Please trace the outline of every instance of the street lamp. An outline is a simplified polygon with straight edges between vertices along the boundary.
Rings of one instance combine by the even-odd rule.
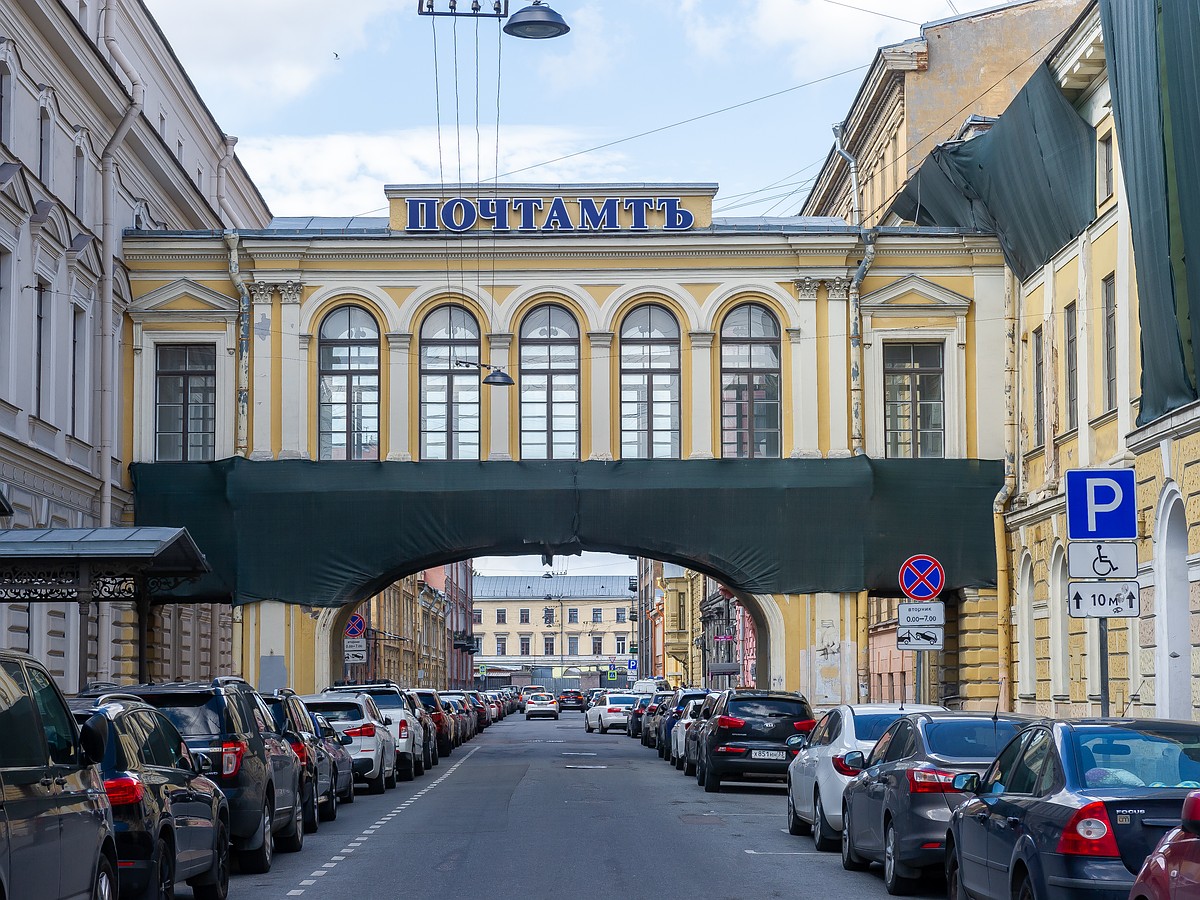
[[[545,39],[560,36],[569,32],[570,28],[562,17],[540,0],[533,0],[532,4],[509,17],[509,0],[491,0],[486,10],[481,0],[462,0],[464,8],[459,10],[459,0],[446,0],[446,8],[442,10],[437,9],[437,0],[417,0],[418,15],[446,17],[510,19],[503,27],[504,32],[515,37],[527,39]]]
[[[515,382],[508,374],[503,371],[503,367],[491,365],[473,361],[455,359],[454,365],[460,367],[474,367],[480,370],[487,369],[491,371],[482,379],[482,383],[492,386],[512,386]]]

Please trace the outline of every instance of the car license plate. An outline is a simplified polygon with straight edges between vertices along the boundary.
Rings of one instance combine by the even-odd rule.
[[[778,760],[782,760],[786,759],[786,755],[785,751],[766,750],[752,750],[750,755],[751,759]]]

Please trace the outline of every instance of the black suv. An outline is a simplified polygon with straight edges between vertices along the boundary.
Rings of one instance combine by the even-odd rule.
[[[328,773],[329,761],[321,746],[320,738],[316,735],[310,712],[294,690],[280,689],[271,694],[262,696],[270,711],[277,730],[288,741],[300,764],[300,790],[304,831],[312,834],[318,830],[320,797],[317,787],[319,783],[329,783]],[[319,775],[318,768],[324,768],[324,777]]]
[[[213,762],[212,779],[217,782],[228,801],[230,812],[230,836],[243,872],[262,873],[270,870],[275,847],[290,852],[302,850],[304,837],[300,765],[297,755],[279,730],[267,705],[249,683],[236,676],[226,676],[203,682],[140,685],[122,688],[122,692],[134,694],[162,711],[178,730],[190,749],[204,752]]]
[[[699,737],[697,779],[707,792],[719,792],[724,779],[785,779],[792,755],[786,743],[787,737],[811,731],[815,721],[809,703],[801,694],[793,692],[731,689],[722,693],[713,707],[704,709],[705,718]]]
[[[11,900],[56,900],[61,897],[86,897],[104,900],[116,899],[118,862],[111,810],[96,763],[104,757],[106,747],[105,732],[90,721],[79,729],[63,697],[46,669],[33,657],[13,651],[0,651],[0,880],[0,894]]]
[[[581,691],[569,689],[560,692],[558,698],[560,711],[569,708],[584,711],[586,705],[586,701]]]

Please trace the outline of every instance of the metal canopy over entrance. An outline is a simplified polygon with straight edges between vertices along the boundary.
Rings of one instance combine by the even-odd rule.
[[[991,509],[1002,480],[1001,462],[972,460],[879,460],[859,457],[840,459],[536,462],[314,462],[302,460],[248,461],[239,457],[206,464],[133,464],[137,523],[186,526],[206,554],[214,573],[194,583],[166,586],[154,593],[156,600],[250,603],[269,599],[329,608],[359,602],[403,575],[452,561],[482,555],[573,554],[585,550],[643,555],[706,572],[738,591],[756,595],[896,589],[899,563],[916,551],[932,554],[945,564],[948,589],[995,585],[996,566]]]

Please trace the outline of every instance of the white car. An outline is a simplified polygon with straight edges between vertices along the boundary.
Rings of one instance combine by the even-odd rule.
[[[676,769],[684,770],[685,765],[685,743],[687,732],[696,725],[699,716],[699,712],[704,703],[704,699],[693,699],[687,703],[680,719],[672,729],[669,756],[669,760]]]
[[[537,693],[546,693],[546,688],[541,685],[534,685],[530,684],[522,687],[518,696],[518,710],[524,712],[527,699],[530,694]]]
[[[387,787],[396,787],[396,749],[395,740],[389,728],[384,724],[385,718],[370,695],[345,691],[324,693],[301,698],[310,711],[323,715],[338,732],[351,737],[353,742],[345,747],[351,756],[355,781],[365,782],[372,793],[381,794]]]
[[[336,694],[340,692],[355,692],[370,695],[387,720],[387,726],[395,741],[396,755],[396,780],[409,780],[424,774],[424,727],[410,707],[400,688],[393,682],[368,682],[359,684],[332,687],[325,690],[324,694]]]
[[[794,835],[812,834],[817,850],[834,850],[839,847],[842,824],[842,799],[844,788],[858,774],[856,770],[845,765],[844,756],[855,750],[867,755],[890,724],[908,712],[943,711],[944,707],[915,704],[843,704],[827,711],[822,715],[789,766],[787,774],[787,815],[789,832]]]
[[[527,721],[534,717],[550,717],[556,720],[559,718],[559,709],[557,701],[553,695],[546,693],[535,693],[527,695],[525,702],[525,717]]]
[[[628,729],[628,712],[640,697],[638,695],[628,694],[599,694],[592,706],[585,711],[585,731],[591,733],[597,729],[604,735],[611,728],[617,727]]]

